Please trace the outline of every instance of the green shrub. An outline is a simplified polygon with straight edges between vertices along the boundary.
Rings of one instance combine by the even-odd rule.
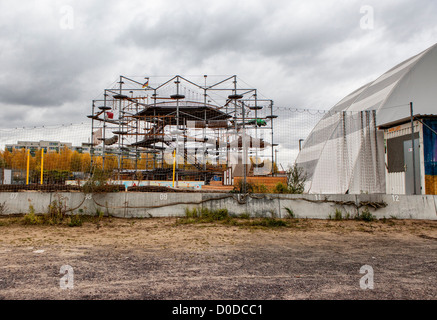
[[[6,214],[7,209],[6,202],[2,202],[4,203],[0,203],[0,215]]]
[[[254,193],[254,186],[252,183],[246,182],[246,184],[245,185],[243,180],[238,180],[238,182],[236,182],[232,191],[230,192],[233,193]],[[244,184],[245,186],[245,191],[244,188]]]
[[[36,215],[35,212],[33,205],[29,205],[29,213],[25,215],[23,219],[23,223],[26,225],[37,225],[42,223],[42,222],[41,218]]]
[[[290,193],[290,192],[287,185],[286,185],[281,182],[277,183],[273,190],[273,193],[284,194]]]
[[[108,185],[108,181],[111,177],[112,173],[111,171],[103,170],[96,167],[93,172],[92,176],[82,187],[82,192],[90,194],[90,193],[109,192],[117,191],[119,190],[118,186],[114,186]]]
[[[188,219],[193,220],[199,222],[205,222],[222,221],[231,219],[231,217],[227,209],[220,209],[210,210],[207,208],[203,208],[199,210],[195,208],[191,210],[187,207],[185,210],[185,219]]]
[[[244,213],[240,215],[239,214],[238,218],[241,219],[249,220],[251,217],[252,216],[248,213]]]
[[[288,225],[285,221],[273,218],[263,218],[263,219],[251,221],[250,224],[250,226],[271,227],[275,228],[278,227],[287,227]]]
[[[45,220],[44,222],[48,223],[49,224],[58,224],[62,222],[66,217],[66,206],[60,201],[54,200],[49,206],[47,215],[43,215],[43,220]]]
[[[343,218],[341,210],[337,209],[336,210],[334,214],[334,220],[340,221],[344,219]]]
[[[288,189],[289,193],[294,194],[303,194],[305,190],[305,184],[307,180],[307,175],[304,171],[304,169],[300,167],[299,167],[296,162],[294,165],[287,170],[287,179]]]
[[[227,209],[219,209],[215,210],[202,210],[201,213],[201,219],[205,220],[214,221],[222,221],[230,218],[229,213]]]
[[[197,218],[199,217],[199,213],[197,209],[198,208],[195,208],[191,210],[189,208],[185,208],[185,217],[188,218]]]
[[[356,218],[358,220],[369,222],[376,220],[376,217],[370,213],[370,212],[367,206],[361,213],[361,214],[359,213]]]
[[[70,227],[79,227],[83,225],[83,222],[81,216],[77,215],[73,215],[68,218],[67,226],[68,225]]]
[[[253,185],[252,189],[254,193],[269,193],[269,190],[267,186],[263,184],[257,184]]]
[[[296,216],[293,210],[289,208],[285,207],[284,209],[286,210],[287,214],[287,218],[290,219],[295,219]]]

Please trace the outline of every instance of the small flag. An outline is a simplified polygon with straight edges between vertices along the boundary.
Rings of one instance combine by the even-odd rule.
[[[114,114],[111,112],[107,112],[107,116],[109,119],[113,119],[114,118]]]
[[[149,86],[149,80],[147,77],[147,81],[143,84],[143,88],[145,88]]]

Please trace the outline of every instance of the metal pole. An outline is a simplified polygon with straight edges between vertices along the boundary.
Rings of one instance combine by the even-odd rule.
[[[272,152],[271,156],[272,168],[272,178],[274,175],[274,127],[273,110],[273,101],[271,101],[271,125],[272,133],[271,131],[272,141]]]
[[[176,150],[174,150],[173,157],[174,155],[173,164],[173,181],[172,186],[174,189],[175,185],[175,178],[176,162]]]
[[[122,164],[123,160],[122,148],[123,149],[122,135],[119,135],[118,145],[119,145],[118,165],[118,181],[120,181],[120,173],[124,164]],[[118,119],[119,123],[119,132],[123,131],[122,130],[121,123],[123,115],[122,112],[122,104],[123,99],[120,99],[119,104],[119,115]],[[123,82],[122,80],[122,76],[120,76],[120,80],[119,85],[120,95],[122,95],[122,86]]]
[[[237,135],[238,130],[237,121],[237,100],[234,99],[234,118],[235,132]],[[234,95],[237,95],[237,79],[235,75],[234,78]]]
[[[41,185],[43,185],[43,176],[44,174],[43,175],[44,170],[43,172],[44,166],[44,148],[41,148]]]
[[[417,193],[416,180],[416,161],[415,157],[414,132],[414,119],[413,106],[413,102],[410,102],[411,123],[411,127],[412,133],[411,132],[412,145],[412,150],[413,156],[412,154],[413,162],[413,175],[414,191],[414,195],[418,194]]]
[[[275,149],[275,164],[276,170],[278,170],[277,157],[278,149]]]
[[[104,113],[103,120],[104,118],[103,125],[103,137],[102,154],[102,170],[105,171],[105,149],[106,145],[105,141],[106,137],[106,113]],[[106,107],[107,101],[107,94],[105,89],[104,98],[104,107]]]
[[[207,166],[206,155],[207,151],[206,146],[207,118],[207,92],[207,75],[204,75],[205,84],[204,91],[204,117],[205,125],[203,129],[203,140],[202,138],[203,144],[203,158],[202,156],[203,162],[203,169],[206,173]],[[203,176],[204,180],[205,184],[206,184],[207,177],[205,172]]]
[[[136,134],[135,138],[136,142],[135,147],[135,175],[138,176],[138,158],[139,154],[138,151],[138,143],[139,125],[139,120],[137,116],[136,118]],[[138,115],[138,101],[136,104],[136,115]]]
[[[242,187],[243,194],[246,194],[247,174],[247,169],[246,165],[247,161],[246,162],[247,152],[246,138],[245,127],[245,113],[244,102],[240,102],[242,103],[242,115],[243,127],[242,142],[242,151],[243,160],[242,158],[243,170],[243,189]]]
[[[26,185],[29,185],[29,180],[30,158],[30,149],[27,149],[27,162],[26,179]]]
[[[93,99],[92,108],[92,115],[91,132],[90,151],[90,173],[92,173],[92,170],[94,162],[94,124],[95,102]]]
[[[176,120],[177,132],[176,130],[177,135],[176,148],[176,155],[175,157],[176,161],[176,165],[179,170],[179,158],[178,160],[179,152],[179,98],[177,98],[176,103],[177,109]],[[179,77],[178,75],[176,82],[177,88],[177,95],[179,95],[179,86],[180,82]],[[178,187],[179,174],[176,171],[176,187]]]
[[[257,90],[255,90],[255,139],[256,143],[255,158],[255,163],[258,164],[258,148],[260,145],[258,138],[258,117],[258,109],[257,111],[258,105]]]

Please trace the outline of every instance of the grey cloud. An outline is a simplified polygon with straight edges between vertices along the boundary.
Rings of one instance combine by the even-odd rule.
[[[433,34],[437,4],[430,1],[365,1],[375,8],[375,30],[366,31],[359,29],[361,1],[222,1],[218,2],[194,1],[93,1],[79,2],[57,1],[22,1],[18,3],[0,0],[0,109],[8,124],[23,122],[43,124],[47,117],[39,119],[28,115],[36,108],[50,117],[50,121],[64,121],[81,122],[86,120],[87,109],[93,99],[101,93],[107,84],[117,79],[118,75],[204,74],[237,74],[257,88],[265,96],[274,100],[276,106],[321,108],[328,109],[353,90],[378,76],[399,62],[437,42]],[[59,29],[59,7],[69,3],[75,12],[75,29],[70,31]]]

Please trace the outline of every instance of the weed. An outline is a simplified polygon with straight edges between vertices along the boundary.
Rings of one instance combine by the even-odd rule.
[[[370,212],[367,206],[361,213],[361,214],[359,213],[356,218],[358,220],[369,222],[376,220],[376,217],[370,213]]]
[[[247,182],[246,181],[246,185],[242,180],[238,180],[234,185],[234,187],[231,193],[250,193],[248,194],[254,193],[255,185],[251,183]]]
[[[47,215],[43,215],[43,220],[45,220],[44,222],[48,223],[49,224],[57,224],[61,223],[65,218],[66,220],[66,206],[61,203],[63,202],[55,200],[49,205],[49,206]]]
[[[284,194],[290,193],[290,192],[287,185],[282,183],[283,182],[278,182],[280,183],[277,183],[273,190],[273,193]]]
[[[73,215],[68,218],[67,226],[68,225],[70,227],[79,227],[83,225],[82,217],[78,215]]]
[[[260,227],[268,227],[272,228],[283,227],[288,227],[288,225],[285,221],[273,218],[263,218],[263,219],[251,221],[248,225],[248,226],[255,227],[259,226]]]
[[[295,219],[296,217],[296,216],[293,210],[287,207],[283,208],[286,210],[287,214],[287,218],[290,219]]]
[[[195,208],[191,210],[189,208],[185,208],[185,216],[187,219],[192,218],[197,218],[199,217],[199,213],[197,208]]]
[[[307,180],[308,177],[306,173],[303,168],[299,167],[296,162],[292,167],[288,168],[287,173],[287,179],[288,189],[289,193],[296,194],[303,194],[305,190],[305,184]]]
[[[276,214],[274,211],[270,211],[272,217],[266,217],[264,213],[262,218],[251,219],[251,215],[248,213],[244,213],[240,215],[230,215],[227,209],[219,209],[211,210],[207,208],[203,208],[199,211],[198,209],[193,209],[185,208],[185,218],[178,219],[177,224],[185,224],[208,223],[219,222],[230,226],[251,227],[264,227],[268,228],[289,227],[289,225],[286,221],[276,218]],[[248,221],[239,221],[239,219],[244,220]]]
[[[239,219],[249,220],[251,217],[252,216],[248,213],[244,213],[238,216]]]
[[[272,210],[267,211],[270,213],[271,218],[276,219],[274,218],[278,218],[277,217],[276,211]]]
[[[109,184],[109,179],[111,178],[112,172],[107,170],[103,170],[99,168],[95,168],[91,179],[86,182],[82,188],[82,192],[89,194],[92,193],[96,193],[115,192],[120,191],[120,185],[113,185]]]
[[[221,209],[211,210],[207,208],[203,208],[199,210],[199,209],[195,208],[191,210],[187,207],[185,210],[185,216],[184,221],[180,221],[186,224],[188,220],[193,223],[197,222],[198,223],[204,223],[218,221],[224,221],[232,219],[227,209]]]
[[[343,218],[341,210],[337,209],[336,210],[334,214],[334,220],[339,221],[343,220]]]
[[[99,208],[98,209],[97,207],[95,216],[99,218],[100,221],[104,216],[104,212]]]
[[[256,193],[261,193],[259,194],[265,193],[269,193],[269,190],[267,186],[263,184],[256,184],[254,185],[253,186],[253,192]]]
[[[33,206],[34,205],[29,205],[29,213],[25,215],[23,219],[23,223],[26,225],[37,225],[42,223],[42,220],[35,214],[35,210]]]
[[[201,215],[201,219],[205,220],[214,221],[221,221],[226,220],[230,218],[228,210],[226,209],[208,210],[203,210],[202,208]]]
[[[7,209],[6,202],[2,202],[4,203],[0,203],[0,215],[2,215],[6,214]]]

